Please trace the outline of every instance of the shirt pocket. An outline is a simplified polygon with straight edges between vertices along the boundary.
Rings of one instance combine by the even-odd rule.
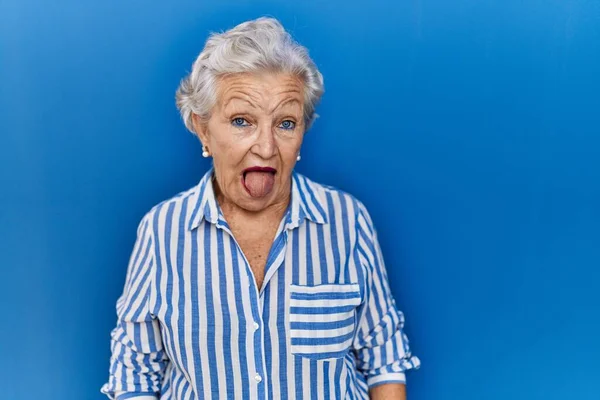
[[[310,286],[292,284],[290,290],[290,324],[291,352],[295,355],[318,360],[340,358],[346,355],[353,339],[356,321],[356,308],[361,302],[360,290],[358,283],[348,284],[326,284]]]

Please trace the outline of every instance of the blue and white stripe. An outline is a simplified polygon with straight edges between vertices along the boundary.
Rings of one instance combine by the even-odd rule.
[[[297,173],[293,174],[291,202],[278,230],[268,257],[263,284],[259,291],[249,265],[231,233],[215,199],[210,170],[197,185],[152,208],[140,222],[122,296],[117,301],[117,324],[111,335],[111,359],[109,380],[101,390],[111,398],[162,399],[368,399],[368,388],[382,383],[395,382],[405,383],[405,370],[419,367],[420,361],[411,354],[403,328],[404,316],[396,307],[388,285],[386,271],[373,224],[364,206],[349,194],[316,183]]]

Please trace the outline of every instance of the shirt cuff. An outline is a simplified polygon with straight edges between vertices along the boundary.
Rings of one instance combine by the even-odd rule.
[[[397,383],[406,384],[406,378],[404,372],[391,372],[368,377],[367,382],[369,389],[377,386],[382,384],[393,383]]]
[[[132,393],[118,392],[116,393],[115,394],[115,399],[118,400],[128,400],[132,399],[137,400],[157,400],[158,398],[155,393],[151,392],[137,393]]]

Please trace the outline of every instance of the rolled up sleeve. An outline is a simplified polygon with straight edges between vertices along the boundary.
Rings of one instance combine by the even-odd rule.
[[[357,256],[363,268],[365,287],[364,301],[358,312],[359,318],[358,326],[353,346],[357,362],[357,368],[365,377],[369,388],[386,383],[406,383],[405,370],[420,368],[420,360],[411,354],[408,338],[404,332],[404,314],[396,308],[396,304],[389,287],[386,269],[377,237],[377,233],[366,209],[360,204],[357,222]]]
[[[102,387],[101,392],[105,394],[111,399],[123,400],[128,399],[146,400],[160,398],[161,385],[164,372],[169,361],[164,351],[160,332],[159,321],[149,312],[149,300],[153,280],[154,258],[153,241],[150,214],[146,214],[138,226],[136,242],[130,258],[123,293],[117,301],[117,323],[111,334],[111,353],[109,379],[107,383]]]

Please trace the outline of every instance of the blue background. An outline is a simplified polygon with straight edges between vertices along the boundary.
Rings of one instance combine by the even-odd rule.
[[[326,91],[313,130],[307,135],[299,170],[315,180],[345,189],[366,203],[379,230],[394,295],[407,317],[407,333],[424,366],[408,376],[409,400],[600,399],[600,2],[579,0],[425,0],[348,2],[344,1],[176,1],[172,2],[4,0],[0,2],[0,261],[1,275],[0,384],[3,399],[102,399],[99,389],[108,375],[109,333],[115,322],[114,303],[120,293],[138,221],[151,206],[196,183],[207,167],[197,140],[185,130],[174,104],[174,92],[211,31],[223,30],[266,13],[278,18],[307,47],[325,77]]]

